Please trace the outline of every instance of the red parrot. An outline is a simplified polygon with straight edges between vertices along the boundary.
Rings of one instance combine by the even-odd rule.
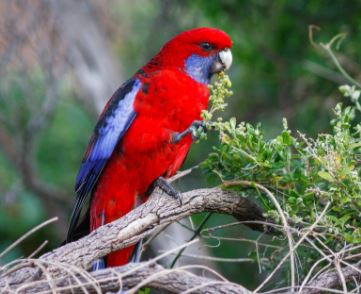
[[[183,32],[167,42],[157,54],[131,78],[116,91],[106,105],[97,123],[82,162],[76,181],[75,188],[77,195],[74,205],[66,242],[71,242],[102,225],[113,221],[123,216],[147,199],[156,184],[170,194],[177,197],[178,193],[164,179],[175,174],[184,161],[192,142],[192,133],[200,124],[202,110],[207,109],[209,94],[208,85],[213,74],[229,68],[232,61],[231,47],[233,42],[226,33],[218,29],[210,28],[197,28]],[[105,264],[109,267],[128,263],[134,250],[133,246],[108,254]],[[88,195],[90,196],[89,207],[82,223],[78,224],[82,208]]]

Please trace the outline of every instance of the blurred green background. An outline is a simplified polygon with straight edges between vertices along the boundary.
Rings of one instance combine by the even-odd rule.
[[[236,116],[238,120],[261,122],[270,137],[282,128],[282,117],[287,117],[291,129],[313,135],[328,130],[332,107],[341,99],[336,87],[345,81],[325,54],[310,43],[307,27],[312,24],[322,28],[313,35],[316,42],[327,42],[338,33],[347,33],[347,38],[337,53],[339,60],[352,76],[360,80],[359,47],[361,40],[361,1],[252,0],[248,1],[226,0],[167,1],[125,0],[93,1],[23,1],[2,1],[0,7],[0,252],[29,229],[55,215],[61,219],[33,235],[1,259],[1,264],[30,254],[45,240],[49,240],[46,250],[55,247],[63,240],[74,195],[73,184],[81,159],[99,112],[113,91],[159,50],[163,43],[176,34],[190,28],[202,26],[218,27],[226,31],[233,39],[234,62],[229,74],[233,83],[234,96],[230,100],[224,117]],[[228,278],[250,287],[255,286],[259,280],[257,263],[216,262],[212,265]],[[223,241],[210,251],[214,256],[228,258],[248,257],[250,243]],[[194,144],[184,167],[191,167],[201,162],[211,150],[211,145],[218,142],[211,135],[209,141]],[[182,190],[215,185],[196,170],[194,176],[188,176],[177,183],[177,187]],[[256,239],[259,235],[244,228],[235,227],[218,232],[219,236],[247,237]],[[234,221],[228,217],[213,215],[207,226],[214,226]],[[198,223],[203,216],[195,216],[194,221]],[[216,245],[211,239],[209,245]]]

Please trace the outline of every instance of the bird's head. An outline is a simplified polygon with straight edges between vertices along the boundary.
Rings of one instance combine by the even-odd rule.
[[[186,73],[195,80],[200,83],[208,84],[213,74],[217,73],[223,70],[227,70],[231,65],[232,61],[232,55],[230,50],[232,46],[232,42],[229,36],[224,32],[218,29],[212,28],[196,28],[181,33],[166,43],[160,51],[142,70],[147,73],[163,69],[170,69],[175,68]]]

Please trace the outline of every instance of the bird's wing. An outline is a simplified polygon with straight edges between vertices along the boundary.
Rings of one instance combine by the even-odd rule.
[[[89,143],[76,179],[75,190],[77,194],[71,216],[67,240],[70,240],[78,222],[84,201],[89,193],[91,192],[108,160],[112,154],[116,146],[128,129],[136,116],[133,105],[134,100],[141,86],[141,82],[137,79],[131,79],[124,83],[114,94],[108,103],[100,117]]]

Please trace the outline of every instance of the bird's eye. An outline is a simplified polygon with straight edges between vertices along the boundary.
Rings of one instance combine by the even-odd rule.
[[[202,42],[200,45],[201,48],[207,51],[209,51],[215,48],[214,47],[214,46],[207,42]]]

